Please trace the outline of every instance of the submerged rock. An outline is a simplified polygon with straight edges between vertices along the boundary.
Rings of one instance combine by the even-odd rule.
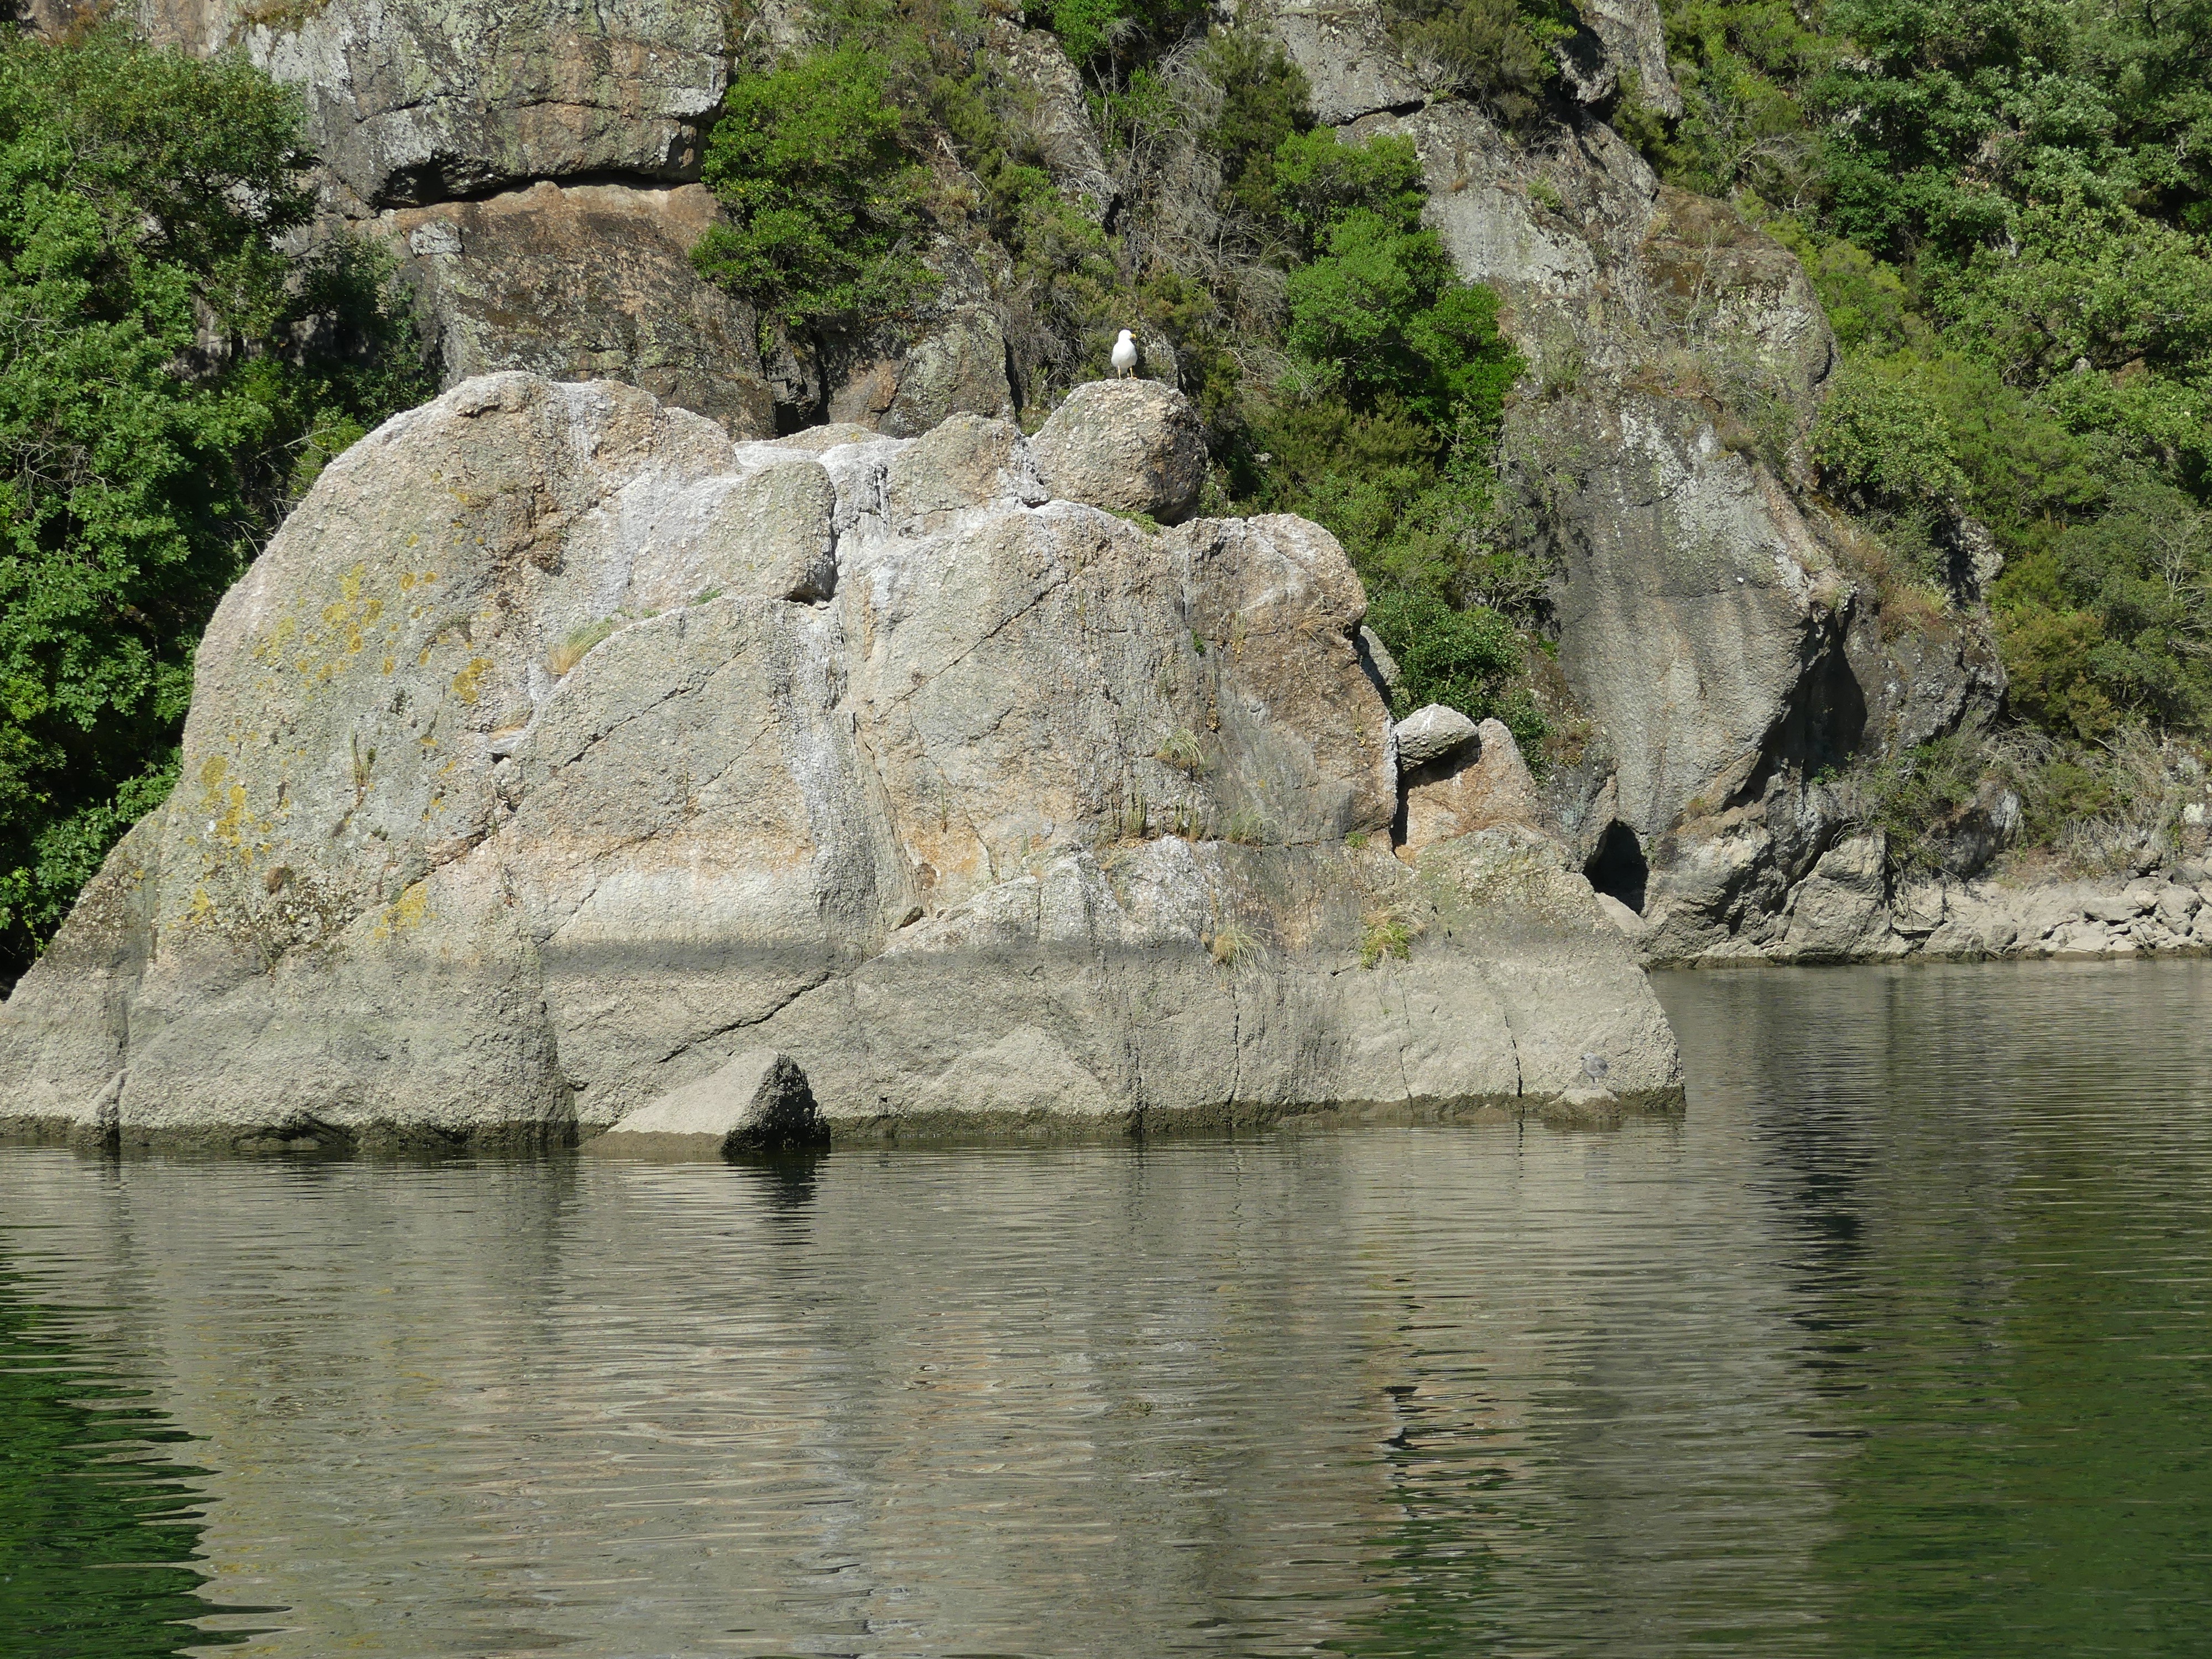
[[[201,650],[176,794],[123,842],[0,1016],[0,1096],[6,1115],[131,1139],[262,1134],[560,1139],[629,1115],[764,1047],[798,1062],[834,1135],[1122,1130],[1166,1121],[1248,1122],[1313,1108],[1540,1107],[1588,1093],[1582,1055],[1605,1054],[1610,1098],[1674,1099],[1676,1051],[1649,983],[1555,844],[1510,826],[1430,844],[1411,868],[1391,853],[1400,799],[1385,708],[1357,646],[1364,594],[1335,540],[1297,518],[1197,521],[1162,535],[1048,492],[1016,428],[969,415],[910,441],[848,429],[753,444],[628,386],[503,374],[478,379],[387,424],[334,463],[221,608]],[[1084,475],[1099,458],[1066,446],[1054,464]]]

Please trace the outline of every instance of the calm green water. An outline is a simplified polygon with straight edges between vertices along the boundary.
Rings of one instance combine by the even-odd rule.
[[[1686,1120],[1576,1134],[1531,1127],[1346,1132],[1136,1148],[831,1156],[804,1171],[543,1163],[100,1163],[42,1151],[0,1156],[0,1654],[153,1656],[244,1635],[250,1655],[2148,1655],[2212,1652],[2212,963],[1716,973],[1664,981],[1693,1079]]]

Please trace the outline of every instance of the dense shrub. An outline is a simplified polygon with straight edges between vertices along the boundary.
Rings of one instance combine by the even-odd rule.
[[[1887,366],[1861,359],[1844,367],[1813,428],[1812,453],[1831,483],[1864,506],[1901,510],[1942,508],[1962,501],[1971,488],[1957,461],[1949,433],[1930,398],[1906,374],[1882,372]]]
[[[343,239],[307,255],[283,251],[277,240],[308,220],[297,99],[237,58],[200,62],[97,31],[67,46],[0,37],[0,975],[18,972],[120,833],[166,794],[190,689],[194,647],[215,604],[321,464],[385,415],[427,392],[408,319],[376,257]]]
[[[886,100],[885,64],[857,43],[848,43],[734,77],[704,155],[702,178],[726,209],[731,222],[710,230],[693,254],[701,272],[745,295],[767,315],[793,327],[825,315],[872,321],[909,306],[928,287],[929,276],[918,255],[923,172],[905,152],[902,113]]]

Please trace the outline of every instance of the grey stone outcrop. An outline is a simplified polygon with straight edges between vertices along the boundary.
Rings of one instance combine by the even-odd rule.
[[[704,124],[717,108],[728,82],[728,13],[698,0],[621,0],[589,9],[537,0],[495,8],[458,0],[322,0],[322,3],[269,4],[250,0],[142,0],[130,8],[146,38],[203,53],[240,49],[276,79],[302,90],[311,147],[354,204],[370,210],[477,196],[532,181],[618,174],[638,181],[696,179]]]
[[[389,210],[374,223],[394,247],[422,317],[434,332],[447,386],[487,373],[519,368],[554,379],[622,378],[666,401],[714,416],[738,438],[775,434],[774,397],[762,371],[754,308],[698,276],[690,252],[721,216],[710,193],[698,184],[659,187],[544,182],[489,198]]]
[[[1508,823],[1392,855],[1400,800],[1385,708],[1356,646],[1364,595],[1334,540],[1297,518],[1195,521],[1161,534],[1048,492],[1011,424],[962,416],[911,441],[848,428],[750,444],[630,387],[504,374],[476,380],[386,425],[335,462],[221,608],[202,647],[176,794],[122,842],[0,1015],[0,1109],[13,1121],[114,1136],[557,1139],[605,1127],[762,1048],[793,1058],[836,1136],[1122,1131],[1167,1122],[1250,1122],[1304,1109],[1591,1109],[1582,1056],[1603,1054],[1613,1103],[1676,1098],[1674,1042],[1642,970],[1556,842]],[[1378,927],[1413,945],[1361,969]]]
[[[1075,387],[1031,440],[1030,450],[1040,481],[1057,496],[1121,513],[1143,513],[1164,524],[1177,524],[1194,509],[1204,483],[1206,453],[1202,426],[1188,399],[1172,387],[1149,380],[1092,381]]]
[[[1449,752],[1444,758],[1407,773],[1404,792],[1403,845],[1409,854],[1419,854],[1429,846],[1504,824],[1538,830],[1541,819],[1535,782],[1510,731],[1496,719],[1486,719],[1478,728],[1475,745]]]
[[[1439,704],[1425,705],[1393,726],[1393,735],[1401,767],[1409,769],[1423,767],[1462,750],[1479,739],[1477,724],[1458,710]]]
[[[830,1137],[802,1069],[788,1054],[757,1048],[737,1055],[714,1073],[678,1088],[626,1115],[608,1132],[586,1144],[598,1153],[662,1158],[739,1157],[827,1147]]]

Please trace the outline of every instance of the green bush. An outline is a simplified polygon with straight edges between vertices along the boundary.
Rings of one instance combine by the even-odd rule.
[[[1519,0],[1394,0],[1400,41],[1411,53],[1437,64],[1446,74],[1448,88],[1483,103],[1507,122],[1521,122],[1534,112],[1546,86],[1557,77],[1549,44],[1571,32],[1571,10],[1525,9]]]
[[[702,178],[729,214],[730,223],[710,229],[693,252],[701,273],[749,297],[763,313],[794,328],[828,316],[866,323],[903,311],[927,292],[931,279],[919,256],[925,174],[903,148],[905,117],[886,97],[886,61],[854,41],[734,77],[703,156]]]
[[[1383,590],[1370,600],[1368,622],[1389,647],[1402,678],[1393,713],[1401,717],[1431,702],[1450,706],[1476,720],[1498,716],[1526,741],[1542,736],[1541,723],[1532,723],[1533,708],[1511,696],[1509,688],[1524,669],[1527,645],[1513,620],[1483,605],[1457,607],[1436,592],[1396,586]]]
[[[67,46],[0,40],[0,317],[9,346],[0,364],[0,973],[21,969],[121,832],[167,793],[190,690],[194,648],[214,605],[320,465],[367,428],[428,392],[407,313],[377,256],[343,239],[306,257],[279,247],[311,215],[297,98],[238,58],[198,61],[98,30]]]
[[[1812,435],[1812,453],[1831,484],[1866,506],[1899,509],[1945,507],[1965,500],[1971,488],[1953,450],[1949,432],[1934,402],[1905,376],[1861,359],[1844,367],[1816,421]]]

